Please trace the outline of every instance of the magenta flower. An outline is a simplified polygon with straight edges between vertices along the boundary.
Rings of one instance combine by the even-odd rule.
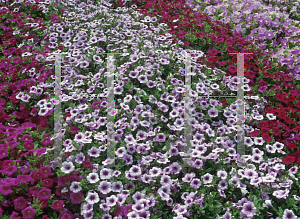
[[[58,211],[59,210],[63,210],[64,201],[59,200],[55,200],[51,206],[53,209],[53,210]]]
[[[22,217],[18,216],[19,214],[17,212],[13,211],[11,217],[10,215],[9,219],[19,219]]]
[[[70,182],[70,177],[67,175],[63,176],[62,176],[58,178],[58,186],[63,187],[65,187],[68,182]]]
[[[82,198],[83,200],[84,194],[81,192],[77,192],[79,193],[71,193],[70,196],[72,204],[81,204],[83,202]]]
[[[114,211],[114,216],[123,216],[126,208],[125,206],[117,206],[117,208],[115,212]]]
[[[0,159],[7,157],[8,153],[8,149],[1,148],[0,151]]]
[[[17,145],[17,141],[15,140],[13,140],[9,142],[8,145],[10,148],[10,149],[14,149]]]
[[[23,141],[32,141],[33,139],[31,138],[33,137],[27,134],[26,134],[20,139]]]
[[[17,169],[16,165],[15,165],[8,167],[4,169],[4,174],[8,176],[12,176],[16,171],[17,173]]]
[[[230,72],[235,73],[237,71],[237,67],[235,66],[230,65],[228,68],[228,69]]]
[[[114,211],[114,216],[127,216],[128,213],[132,211],[132,208],[133,204],[130,204],[126,206],[117,206],[117,208],[115,212]]]
[[[225,41],[227,45],[231,45],[236,41],[232,38],[229,38]]]
[[[48,146],[53,144],[53,143],[50,139],[49,137],[44,139],[43,140],[41,143],[43,145],[47,147]]]
[[[262,93],[266,91],[268,87],[266,86],[262,86],[260,87],[259,87],[258,91]]]
[[[92,107],[94,109],[99,109],[100,107],[101,102],[93,102]]]
[[[44,187],[44,188],[41,189],[37,194],[40,200],[43,200],[50,199],[51,194],[51,190]]]
[[[20,167],[18,171],[19,171],[23,174],[25,174],[29,172],[30,170],[29,164],[27,160],[26,164],[24,164],[24,165]]]
[[[15,186],[19,183],[17,183],[16,178],[6,178],[3,182],[7,185],[11,186]]]
[[[14,204],[15,210],[20,211],[26,208],[27,206],[27,200],[23,197],[22,196],[14,200]]]
[[[30,182],[32,178],[30,176],[26,175],[18,175],[17,177],[17,181],[20,183],[25,183]]]
[[[44,166],[40,168],[40,171],[46,176],[44,177],[49,177],[52,173],[51,168],[48,166]]]
[[[22,60],[20,57],[17,57],[13,59],[13,63],[16,64],[20,63]]]
[[[75,134],[77,134],[80,129],[75,126],[71,126],[69,129],[69,131]]]
[[[22,211],[23,219],[33,219],[36,213],[36,211],[32,208],[34,207],[30,206],[28,207],[23,210]]]
[[[69,213],[65,213],[61,218],[62,219],[72,219],[72,217]]]
[[[23,146],[28,150],[30,150],[34,148],[34,143],[29,141],[27,142],[25,142]]]
[[[217,63],[221,66],[226,64],[226,61],[222,61],[222,62]]]

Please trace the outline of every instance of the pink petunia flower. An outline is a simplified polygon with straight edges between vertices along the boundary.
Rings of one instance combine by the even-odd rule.
[[[16,165],[15,165],[5,168],[3,173],[8,176],[12,176],[13,174],[17,172],[17,168]]]
[[[51,190],[44,187],[44,188],[41,189],[37,194],[40,200],[45,200],[50,199],[51,194]]]
[[[27,200],[23,197],[22,196],[14,200],[14,204],[15,210],[20,211],[26,208],[27,206]]]
[[[72,193],[71,192],[70,197],[72,204],[80,204],[84,201],[82,199],[84,196],[85,195],[81,192],[77,192],[79,193]]]
[[[36,211],[32,208],[34,207],[30,206],[28,207],[23,210],[22,211],[23,219],[34,219],[34,217],[36,213]]]
[[[64,201],[60,200],[55,200],[51,206],[53,209],[53,210],[58,211],[59,210],[63,210]]]

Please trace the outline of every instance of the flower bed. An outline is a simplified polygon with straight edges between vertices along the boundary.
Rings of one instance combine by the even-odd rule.
[[[212,8],[206,2],[160,1],[126,1],[102,2],[85,1],[34,2],[15,3],[8,1],[5,9],[0,7],[1,29],[1,81],[0,118],[1,140],[0,157],[2,178],[0,182],[0,212],[2,218],[165,218],[294,218],[300,217],[298,170],[300,163],[299,136],[299,88],[297,78],[297,44],[288,45],[294,57],[287,57],[289,66],[284,65],[278,56],[278,66],[273,58],[279,55],[264,49],[272,47],[269,40],[259,39],[259,44],[248,41],[257,36],[254,28],[237,24],[243,20],[234,19],[231,12],[240,8],[239,4],[214,3]],[[114,57],[114,69],[119,74],[114,86],[115,102],[114,114],[116,167],[107,166],[106,120],[108,104],[105,98],[108,92],[106,67],[110,60],[100,53],[125,53]],[[192,117],[191,161],[185,166],[185,98],[186,61],[185,56],[188,52],[191,57],[192,84],[190,94],[189,113]],[[63,122],[62,127],[54,123],[54,109],[57,104],[53,90],[56,77],[54,65],[55,53],[68,52],[61,65],[61,107]],[[240,112],[236,109],[245,103],[245,166],[236,163],[236,117]],[[205,98],[200,96],[217,96],[236,95],[237,85],[242,82],[237,77],[237,57],[228,53],[254,53],[245,57],[244,101],[233,98]],[[58,136],[53,134],[61,129],[62,140],[62,166],[58,166],[53,157],[54,142]],[[284,53],[288,52],[283,37],[275,49]],[[297,21],[295,12],[292,19],[284,21],[294,25],[293,32],[297,31]],[[224,18],[216,13],[218,7],[229,8]],[[279,35],[284,31],[284,23],[277,26],[272,23]],[[79,93],[100,95],[75,98],[71,96]],[[189,9],[189,3],[200,4],[202,12],[199,8]],[[253,26],[258,25],[259,17],[254,17]],[[274,34],[273,43],[278,40],[278,35]],[[227,23],[231,18],[237,23]]]

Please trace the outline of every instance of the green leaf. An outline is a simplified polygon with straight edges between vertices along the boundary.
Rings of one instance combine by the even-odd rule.
[[[279,213],[280,215],[284,212],[283,211],[281,207],[277,208],[279,209]]]

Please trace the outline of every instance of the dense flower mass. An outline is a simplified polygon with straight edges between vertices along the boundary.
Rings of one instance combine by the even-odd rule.
[[[218,0],[107,0],[29,1],[1,0],[0,5],[0,44],[1,48],[0,75],[0,191],[1,195],[0,216],[4,218],[44,219],[57,218],[103,219],[160,218],[278,218],[287,219],[300,217],[299,201],[300,125],[298,112],[300,107],[299,22],[299,3],[295,1],[236,0],[232,1]]]

